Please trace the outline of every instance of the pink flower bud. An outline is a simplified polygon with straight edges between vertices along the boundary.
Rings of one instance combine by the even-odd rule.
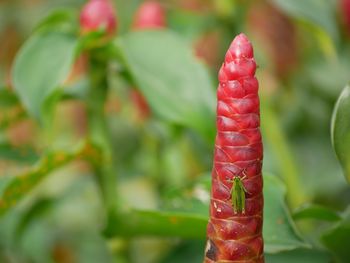
[[[116,32],[117,22],[116,15],[112,3],[108,0],[90,0],[83,8],[80,15],[80,22],[81,28],[83,33],[86,33],[101,30],[105,30],[108,35],[112,35]]]

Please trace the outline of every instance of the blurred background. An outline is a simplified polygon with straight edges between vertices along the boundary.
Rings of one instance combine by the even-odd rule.
[[[350,77],[350,1],[344,0],[248,0],[169,0],[159,2],[166,12],[166,28],[176,33],[191,46],[194,55],[207,66],[214,88],[217,84],[217,73],[229,45],[235,35],[241,32],[247,34],[253,44],[258,67],[257,74],[260,84],[264,146],[264,171],[280,176],[287,189],[287,203],[292,213],[304,203],[313,203],[340,212],[345,210],[350,201],[350,191],[331,145],[330,124],[334,104]],[[104,238],[101,233],[105,222],[102,202],[89,167],[84,162],[75,162],[56,171],[46,178],[17,206],[0,219],[0,262],[128,262],[137,263],[202,262],[205,239],[193,240],[154,237]],[[213,143],[202,139],[189,127],[171,124],[154,114],[144,97],[124,79],[116,74],[111,77],[111,88],[105,108],[117,161],[115,165],[118,176],[118,191],[122,204],[140,209],[176,208],[181,207],[206,215],[208,208],[208,185],[212,161]],[[40,21],[54,11],[67,8],[78,14],[85,0],[0,0],[0,83],[4,90],[12,91],[11,71],[16,53]],[[9,107],[0,105],[0,176],[16,174],[37,161],[45,146],[44,133],[37,122],[27,116],[22,106]],[[86,134],[87,124],[86,108],[80,100],[61,101],[55,111],[53,125],[55,144],[68,146]],[[134,0],[115,0],[114,4],[118,18],[118,37],[132,31],[133,17],[142,1]],[[322,252],[311,254],[320,262],[330,262],[330,255],[318,241],[318,234],[327,226],[324,222],[312,221],[297,223],[304,238]],[[84,86],[86,82],[86,58],[80,57],[65,84],[73,86]],[[6,124],[1,116],[5,110],[17,117]],[[286,252],[291,259],[296,252],[302,259],[306,251]],[[278,255],[266,262],[279,262]],[[291,262],[309,262],[306,258]]]

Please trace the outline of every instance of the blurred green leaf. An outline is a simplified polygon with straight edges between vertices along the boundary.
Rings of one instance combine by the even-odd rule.
[[[42,30],[48,31],[57,30],[61,30],[65,32],[70,32],[74,33],[78,28],[78,21],[76,18],[78,14],[71,9],[57,9],[41,20],[37,25],[35,29],[35,31]]]
[[[95,181],[92,175],[81,174],[76,177],[70,173],[71,167],[59,172],[45,182],[46,190],[43,199],[36,199],[28,205],[14,208],[10,211],[0,218],[0,263],[9,262],[1,257],[4,251],[10,255],[14,262],[53,262],[52,256],[53,251],[67,253],[77,262],[113,262],[110,251],[107,247],[108,242],[101,237],[100,231],[105,218],[103,207]],[[55,189],[54,193],[46,191],[51,187]],[[67,180],[72,183],[62,188],[62,183],[67,185]]]
[[[326,207],[314,204],[308,204],[296,209],[293,214],[293,219],[297,220],[304,219],[313,219],[327,221],[337,221],[341,219],[341,217],[334,211]]]
[[[30,224],[38,220],[46,213],[51,209],[54,204],[55,200],[51,198],[47,198],[45,199],[41,199],[39,200],[35,203],[26,211],[23,214],[20,218],[20,222],[18,222],[18,225],[16,229],[16,234],[17,238],[20,238],[27,229],[28,228],[30,228]]]
[[[350,62],[348,58],[350,56],[350,52],[347,48],[342,48],[339,52],[337,60],[326,61],[321,57],[317,56],[317,59],[306,65],[307,66],[305,74],[310,80],[314,87],[322,93],[331,98],[335,100],[343,88],[345,83],[349,80],[349,74]],[[312,95],[315,96],[314,92]]]
[[[7,108],[7,107],[11,107],[15,106],[19,104],[19,101],[16,95],[12,91],[7,88],[3,88],[2,90],[0,87],[0,109]]]
[[[141,0],[130,0],[126,1],[122,0],[114,0],[116,8],[118,11],[118,24],[119,22],[118,29],[118,33],[124,33],[129,31],[132,26],[133,21],[135,13],[137,9],[141,3]]]
[[[81,100],[86,99],[87,95],[88,97],[89,83],[87,77],[83,77],[81,78],[70,85],[67,85],[63,92],[62,97],[63,101],[65,99],[69,100],[74,99],[79,99]]]
[[[327,134],[325,129],[320,135],[317,131],[311,133],[303,134],[303,136],[297,136],[292,139],[291,143],[298,165],[300,168],[300,178],[302,178],[303,186],[307,194],[309,200],[304,203],[307,203],[316,199],[319,204],[330,203],[333,209],[344,207],[348,202],[346,195],[340,195],[340,193],[346,186],[344,183],[345,180],[338,160],[334,152],[331,141],[329,138],[329,131]],[[329,128],[329,116],[326,128]]]
[[[265,174],[264,177],[264,220],[263,233],[265,245],[265,251],[269,253],[274,253],[286,250],[290,250],[301,247],[307,247],[307,245],[298,235],[294,224],[291,218],[287,207],[285,203],[285,199],[286,189],[281,181],[275,176]]]
[[[265,257],[266,262],[271,263],[305,263],[327,263],[331,261],[330,255],[326,252],[317,250],[305,249],[296,249],[294,250],[281,252],[276,254],[266,254]]]
[[[0,143],[0,159],[13,161],[25,163],[33,163],[38,160],[39,157],[35,151],[31,148],[27,146],[15,147],[9,144],[5,143]]]
[[[333,61],[337,59],[336,47],[334,43],[334,39],[332,39],[328,33],[323,30],[323,28],[316,27],[312,27],[311,30],[317,41],[321,51],[329,58],[329,61]]]
[[[310,23],[325,31],[330,35],[333,40],[338,40],[339,34],[337,27],[336,20],[335,8],[331,1],[327,0],[295,0],[291,1],[281,0],[270,0],[273,4],[286,13],[291,16],[302,20]]]
[[[334,108],[331,125],[331,135],[332,143],[338,158],[343,168],[346,179],[350,182],[350,87],[348,84],[342,92],[339,97]]]
[[[6,189],[11,182],[12,180],[13,179],[9,176],[1,176],[0,181],[0,196],[2,196],[6,190]]]
[[[45,33],[39,33],[32,36],[23,46],[16,57],[12,76],[14,86],[21,100],[30,114],[39,119],[43,118],[42,117],[43,106],[47,98],[55,92],[67,77],[73,61],[77,44],[76,38],[71,35],[59,32],[49,32]]]
[[[198,13],[198,14],[190,11],[182,10],[176,10],[168,14],[169,27],[178,32],[182,35],[186,37],[189,41],[194,41],[202,34],[208,30],[208,27],[214,23],[214,18],[209,16]]]
[[[302,21],[304,25],[314,37],[317,42],[319,47],[327,57],[332,59],[336,58],[336,49],[335,44],[339,39],[339,34],[337,25],[336,14],[336,10],[332,1],[326,0],[295,0],[291,1],[281,0],[270,0],[276,7],[280,9],[284,12],[293,17]]]
[[[182,243],[178,246],[169,254],[163,259],[162,258],[161,263],[174,263],[185,262],[198,263],[202,263],[203,261],[205,244],[204,240],[202,241],[193,240],[189,240]]]
[[[107,244],[103,238],[97,233],[92,231],[88,233],[85,228],[83,231],[78,232],[74,234],[73,238],[67,238],[68,240],[62,241],[67,244],[72,248],[72,252],[74,252],[76,259],[77,257],[77,262],[91,263],[102,262],[111,263],[120,261],[115,261],[110,250],[107,246]]]
[[[112,218],[106,230],[106,234],[109,236],[117,235],[129,237],[138,236],[157,236],[176,237],[196,239],[204,239],[206,234],[206,228],[208,220],[208,208],[204,210],[199,205],[191,202],[192,207],[197,206],[196,212],[186,210],[181,212],[179,208],[175,211],[130,210],[124,213],[121,213]],[[265,200],[263,233],[265,242],[265,252],[272,253],[303,247],[307,247],[307,245],[297,234],[293,223],[284,201],[285,189],[282,183],[274,176],[268,175],[264,177],[264,192]],[[186,200],[186,206],[190,201]]]
[[[92,158],[97,159],[93,150],[90,145],[83,143],[70,150],[58,150],[47,153],[37,164],[16,176],[4,176],[0,177],[0,215],[4,214],[7,210],[11,208],[19,201],[28,194],[28,192],[32,189],[48,175],[52,171],[68,163],[73,160],[80,158]]]
[[[21,251],[29,261],[33,262],[42,263],[53,263],[54,261],[52,260],[50,251],[52,251],[53,247],[53,236],[48,234],[50,229],[50,225],[46,222],[37,218],[36,221],[31,222],[30,227],[28,227],[21,237],[18,243],[20,247],[16,249]]]
[[[10,90],[6,88],[4,89],[0,89],[0,109],[1,113],[0,118],[0,130],[5,129],[15,122],[20,120],[24,118],[26,114],[22,106],[21,105],[19,100],[15,93],[14,93]]]
[[[194,56],[189,45],[177,35],[171,32],[157,30],[159,31],[150,31],[130,33],[115,42],[123,59],[135,82],[145,96],[151,107],[157,115],[168,121],[193,128],[199,132],[206,138],[211,140],[214,136],[214,129],[215,95],[208,72],[205,68]]]
[[[272,109],[270,105],[270,101],[263,97],[261,101],[261,127],[263,135],[264,140],[268,143],[271,148],[273,152],[273,156],[276,160],[279,171],[285,183],[287,190],[287,201],[290,206],[294,208],[302,204],[306,199],[305,189],[304,189],[299,177],[299,171],[289,144],[285,134],[282,128],[278,118],[276,114]]]
[[[326,247],[332,251],[335,255],[338,260],[345,263],[349,261],[350,255],[349,245],[350,243],[350,208],[345,213],[343,220],[336,224],[330,229],[323,234],[321,238]]]

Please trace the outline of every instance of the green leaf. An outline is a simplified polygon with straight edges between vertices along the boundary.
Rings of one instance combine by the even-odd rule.
[[[3,160],[7,160],[25,163],[33,163],[38,160],[38,156],[36,152],[32,148],[27,146],[15,147],[9,144],[5,143],[0,143],[0,159]]]
[[[287,263],[326,263],[330,262],[331,258],[329,254],[323,251],[314,250],[308,249],[297,249],[290,251],[286,251],[275,254],[266,254],[265,257],[266,262],[271,263],[282,263],[280,262]]]
[[[1,111],[0,120],[0,130],[5,129],[12,124],[24,118],[26,115],[24,110],[20,103],[20,102],[18,98],[13,92],[8,89],[0,89],[0,113]]]
[[[293,214],[293,219],[297,220],[304,219],[312,219],[326,221],[337,221],[341,219],[341,217],[334,211],[326,207],[314,204],[308,204],[296,209]]]
[[[331,137],[333,146],[337,156],[342,166],[346,178],[350,183],[350,87],[348,84],[342,92],[339,97],[334,108],[331,125]]]
[[[1,110],[5,108],[16,106],[20,103],[19,102],[17,96],[10,90],[6,88],[2,89],[0,89],[0,108]]]
[[[194,41],[205,32],[207,31],[210,26],[214,23],[214,19],[210,16],[199,13],[198,14],[193,12],[183,10],[174,10],[168,13],[168,19],[169,27],[171,28],[180,34],[184,36],[190,41]]]
[[[335,225],[330,229],[323,234],[321,238],[325,246],[332,251],[335,255],[339,262],[348,262],[350,257],[350,252],[349,248],[350,240],[350,209],[348,209],[345,214],[343,220]]]
[[[155,113],[167,121],[193,128],[211,141],[214,136],[215,99],[216,97],[208,73],[204,65],[195,58],[190,46],[182,39],[177,35],[170,31],[153,31],[137,32],[131,33],[116,41],[115,43],[122,58],[128,70],[131,74],[136,84],[145,96],[151,107]]]
[[[19,239],[23,235],[26,230],[30,228],[30,224],[36,221],[39,221],[41,217],[45,214],[51,209],[54,204],[54,199],[49,198],[45,198],[39,200],[35,203],[26,211],[25,210],[22,216],[21,216],[16,229],[16,235]]]
[[[123,34],[126,32],[129,32],[132,25],[135,13],[139,7],[140,3],[140,0],[127,0],[129,1],[121,0],[114,0],[115,4],[118,11],[118,34],[119,32]]]
[[[265,245],[265,251],[269,253],[275,253],[281,251],[290,250],[301,247],[308,247],[306,243],[299,237],[284,200],[285,198],[286,190],[282,182],[275,176],[267,175],[265,173],[264,178],[264,220],[263,233]]]
[[[6,176],[0,177],[0,215],[4,214],[7,210],[11,208],[39,183],[52,171],[65,165],[71,161],[80,158],[95,160],[99,159],[95,150],[90,144],[85,143],[81,143],[70,150],[56,150],[48,153],[37,162],[37,164],[16,176]]]
[[[308,197],[308,201],[303,203],[309,203],[313,199],[317,199],[321,196],[327,196],[327,202],[330,204],[334,202],[339,208],[348,203],[346,195],[339,196],[339,191],[344,188],[344,178],[341,167],[332,147],[332,144],[328,134],[324,132],[318,135],[313,131],[298,138],[295,136],[291,142],[299,168],[300,174],[299,176],[302,180],[303,187]],[[301,205],[294,208],[295,209],[299,208]],[[326,123],[329,122],[329,116]]]
[[[304,71],[306,76],[308,76],[313,85],[313,87],[332,99],[336,99],[341,91],[344,87],[344,83],[348,83],[349,79],[348,69],[350,68],[350,62],[347,58],[350,56],[350,52],[349,48],[341,48],[338,53],[338,58],[335,60],[327,61],[318,55],[317,59],[310,61],[310,63],[306,64],[306,69],[302,71]],[[331,78],[328,76],[332,76]],[[314,94],[311,95],[314,96]]]
[[[175,263],[184,262],[199,263],[203,263],[203,256],[205,245],[205,240],[201,241],[195,240],[187,240],[184,242],[180,243],[180,245],[178,246],[169,254],[163,259],[162,258],[161,263]]]
[[[336,21],[336,11],[333,4],[328,0],[295,0],[291,1],[279,0],[270,0],[273,4],[286,13],[291,16],[309,23],[312,24],[325,31],[331,36],[333,40],[337,40],[339,36]]]
[[[43,30],[47,31],[54,30],[56,31],[61,30],[65,32],[70,32],[74,33],[78,28],[77,14],[71,9],[56,9],[47,16],[41,20],[38,24],[35,29],[35,31]]]
[[[11,183],[12,179],[10,176],[1,176],[0,179],[0,195],[1,197],[4,193],[9,184]]]
[[[55,92],[67,77],[69,72],[75,55],[75,51],[77,44],[77,39],[71,35],[60,32],[42,32],[34,35],[25,43],[16,57],[12,76],[15,89],[24,105],[30,114],[38,119],[42,119],[43,106],[47,98]]]
[[[280,9],[284,12],[293,17],[301,21],[304,25],[314,37],[324,54],[333,59],[336,58],[336,48],[334,44],[339,40],[339,34],[337,24],[336,14],[336,10],[335,6],[332,1],[326,0],[295,0],[291,1],[281,0],[270,0],[276,7]]]
[[[119,235],[128,237],[139,236],[155,236],[176,237],[198,239],[204,239],[206,235],[206,228],[208,221],[208,204],[206,209],[202,209],[197,203],[186,200],[184,205],[188,205],[185,210],[170,211],[132,210],[115,215],[110,221],[108,226],[105,232],[107,236]],[[301,240],[296,231],[284,201],[285,189],[282,183],[276,177],[267,175],[264,179],[264,192],[265,200],[263,233],[265,242],[265,251],[269,253],[275,253],[280,251],[291,250],[297,248],[307,247],[307,244]],[[192,212],[187,209],[192,206]]]
[[[287,189],[287,201],[289,205],[293,208],[297,207],[303,203],[307,199],[304,187],[299,177],[299,173],[298,168],[291,149],[277,116],[271,108],[268,98],[263,97],[261,100],[261,126],[263,137],[273,152],[273,157],[277,160],[276,162],[278,166],[280,174],[284,181]]]

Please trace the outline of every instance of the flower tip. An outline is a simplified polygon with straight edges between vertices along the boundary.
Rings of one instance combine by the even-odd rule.
[[[248,38],[244,33],[241,33],[235,37],[232,43],[232,45],[234,44],[238,45],[247,44],[245,43],[250,43],[249,39]]]
[[[227,54],[226,57],[227,60],[230,60],[238,58],[252,58],[253,56],[253,49],[252,45],[246,35],[242,33],[241,33],[235,37],[230,46]]]

